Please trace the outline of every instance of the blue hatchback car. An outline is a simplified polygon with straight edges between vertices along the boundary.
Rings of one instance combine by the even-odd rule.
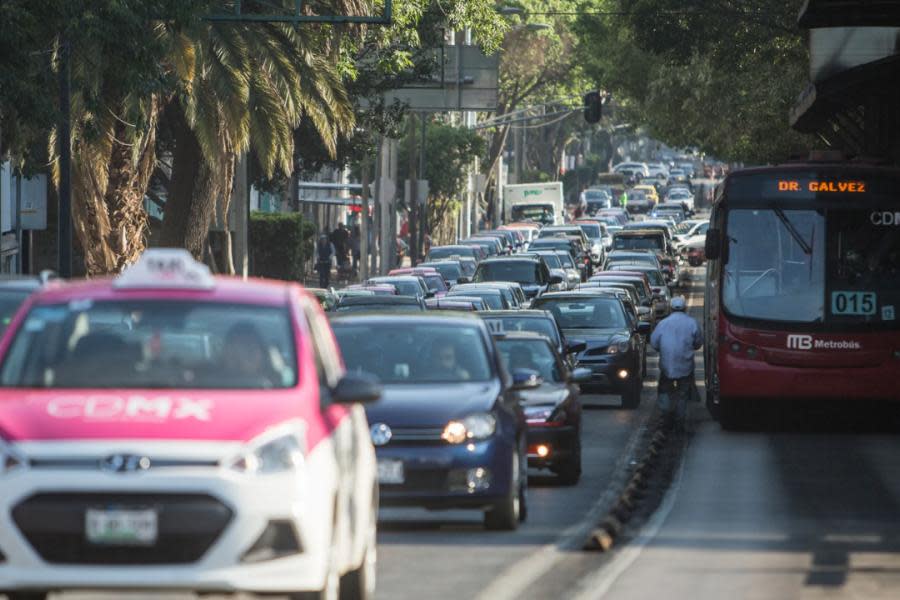
[[[527,424],[520,402],[520,392],[541,385],[536,372],[525,370],[507,374],[485,323],[476,316],[451,313],[427,314],[338,316],[331,322],[349,372],[357,370],[377,375],[383,384],[382,400],[366,408],[377,456],[381,503],[385,505],[419,506],[431,509],[465,508],[483,511],[487,529],[515,529],[527,513]]]

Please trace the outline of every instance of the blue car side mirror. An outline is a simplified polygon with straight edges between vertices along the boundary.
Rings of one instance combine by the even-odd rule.
[[[527,369],[515,369],[512,374],[513,380],[512,389],[519,391],[524,390],[534,389],[540,386],[543,382],[543,380],[539,373],[533,370]]]

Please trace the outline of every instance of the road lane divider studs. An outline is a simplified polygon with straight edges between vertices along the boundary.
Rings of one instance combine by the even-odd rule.
[[[619,536],[623,528],[623,523],[613,516],[608,516],[601,524],[601,528],[608,532],[614,539]]]
[[[614,539],[608,532],[603,529],[595,529],[592,533],[588,541],[584,547],[585,550],[589,550],[603,552],[608,552],[614,546]]]
[[[639,510],[638,504],[645,498],[653,476],[667,455],[666,450],[677,437],[669,433],[670,424],[668,418],[660,417],[643,432],[646,446],[643,454],[639,459],[630,461],[631,472],[625,481],[617,499],[582,545],[583,550],[590,551],[609,552],[614,546],[617,538],[622,537],[625,526]]]

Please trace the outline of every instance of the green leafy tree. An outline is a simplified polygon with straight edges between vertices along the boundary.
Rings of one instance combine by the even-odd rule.
[[[449,236],[442,228],[453,221],[461,206],[460,198],[465,187],[468,168],[478,156],[483,153],[485,145],[484,139],[470,128],[454,126],[438,120],[432,120],[427,124],[425,146],[426,165],[424,177],[429,183],[429,193],[427,201],[428,226],[434,237],[442,241]],[[398,159],[399,171],[398,176],[402,180],[408,177],[409,145],[407,137],[401,145]]]
[[[616,13],[611,15],[583,14],[575,26],[579,36],[578,59],[587,74],[615,96],[619,120],[645,126],[649,134],[677,147],[696,147],[721,159],[748,162],[767,162],[782,158],[810,144],[812,140],[789,129],[788,112],[805,85],[808,60],[804,34],[794,25],[801,1],[755,0],[740,3],[727,0],[693,1],[659,0],[607,0],[594,2],[595,8]]]
[[[573,58],[578,39],[573,32],[572,27],[581,4],[574,0],[522,0],[513,4],[523,11],[523,15],[511,18],[511,27],[504,38],[501,50],[498,108],[494,116],[503,116],[533,105],[546,105],[541,108],[517,116],[536,116],[542,111],[549,113],[567,110],[579,106],[582,94],[592,85],[584,79],[577,63]],[[573,124],[580,123],[573,118],[547,118],[548,128],[533,126],[544,123],[539,118],[518,126],[529,127],[529,137],[541,141],[533,146],[532,161],[526,160],[525,168],[533,167],[555,179],[558,174],[560,153],[571,138]],[[482,169],[487,173],[486,190],[492,185],[496,164],[506,145],[509,135],[514,131],[510,125],[502,125],[488,130],[487,150],[482,161]],[[545,29],[534,29],[543,25],[550,26]]]
[[[329,152],[334,153],[339,132],[349,129],[354,125],[354,117],[336,66],[328,55],[327,38],[309,30],[280,24],[203,23],[189,34],[185,52],[191,54],[196,62],[195,75],[170,102],[165,114],[174,147],[173,162],[162,229],[162,243],[169,246],[185,247],[198,257],[203,255],[209,230],[218,204],[227,215],[237,155],[251,148],[256,162],[264,175],[271,177],[277,168],[288,174],[293,169],[294,129],[305,119],[311,124],[314,134]],[[230,247],[226,238],[224,271],[232,272]]]

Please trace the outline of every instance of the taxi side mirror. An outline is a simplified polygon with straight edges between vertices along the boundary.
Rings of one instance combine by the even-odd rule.
[[[637,333],[644,335],[650,334],[652,328],[651,323],[644,321],[640,321],[637,325]]]
[[[557,274],[553,274],[555,275],[550,275],[549,279],[549,283],[553,285],[561,284],[564,281],[562,276],[561,276]]]
[[[374,402],[381,398],[382,390],[379,380],[373,375],[365,373],[346,373],[333,388],[331,394],[331,402],[337,404],[366,404]]]

